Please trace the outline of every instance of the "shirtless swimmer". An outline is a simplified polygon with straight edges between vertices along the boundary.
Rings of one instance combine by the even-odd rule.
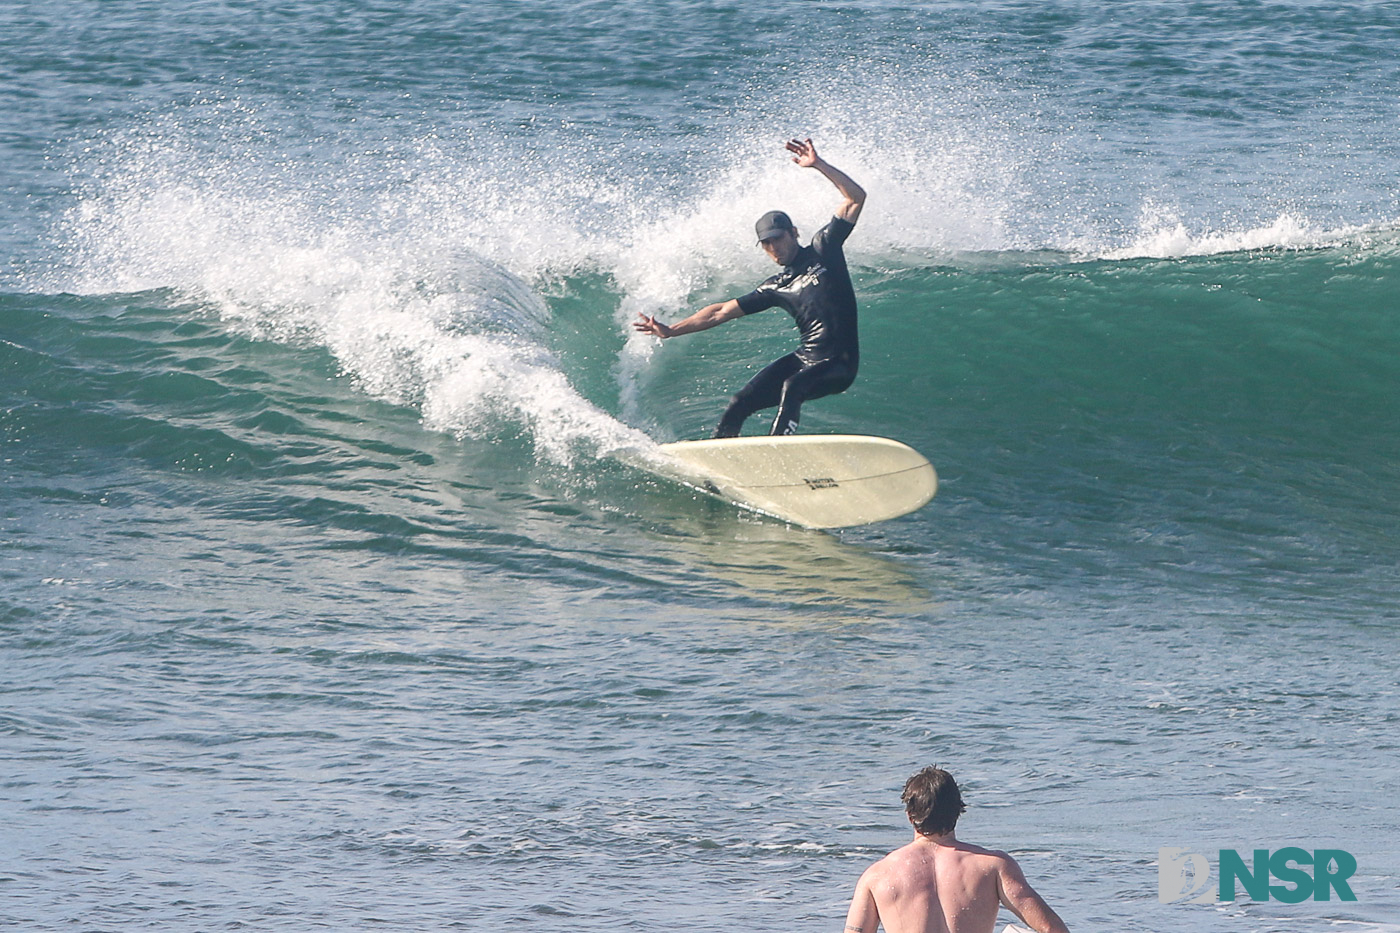
[[[913,775],[906,783],[902,797],[915,832],[914,840],[873,864],[861,876],[849,909],[845,933],[874,933],[882,923],[886,933],[993,933],[999,906],[1005,906],[1038,933],[1069,933],[1062,920],[1029,885],[1016,861],[1007,854],[958,841],[953,834],[956,821],[965,808],[952,774],[931,766]]]

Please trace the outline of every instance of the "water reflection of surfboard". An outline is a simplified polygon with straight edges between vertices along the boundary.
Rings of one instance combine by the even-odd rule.
[[[934,496],[938,484],[935,470],[926,458],[905,444],[886,438],[857,435],[803,435],[795,436],[763,436],[687,441],[660,445],[653,454],[637,464],[651,471],[746,508],[810,528],[830,528],[866,524],[890,519],[920,508]]]

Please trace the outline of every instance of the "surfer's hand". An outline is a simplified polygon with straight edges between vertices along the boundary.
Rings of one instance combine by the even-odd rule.
[[[785,148],[794,154],[792,161],[802,167],[814,167],[821,161],[811,139],[801,140],[794,139],[787,142]]]
[[[672,328],[656,320],[654,316],[639,314],[638,320],[633,322],[633,329],[664,339],[673,335]]]

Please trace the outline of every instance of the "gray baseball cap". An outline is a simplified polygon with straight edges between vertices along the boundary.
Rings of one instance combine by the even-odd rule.
[[[796,230],[787,214],[781,211],[770,211],[762,216],[757,222],[755,226],[757,237],[760,242],[780,236],[784,233]]]

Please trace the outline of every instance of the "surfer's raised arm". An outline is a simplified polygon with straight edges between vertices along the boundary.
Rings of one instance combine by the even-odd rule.
[[[836,216],[854,225],[858,219],[866,199],[866,191],[843,172],[823,160],[818,154],[812,140],[809,138],[804,140],[791,140],[786,143],[786,149],[794,154],[792,161],[800,166],[813,168],[822,174],[836,187],[845,200],[844,204],[835,212]]]
[[[744,316],[737,300],[732,299],[727,301],[708,305],[686,318],[672,325],[666,325],[656,320],[655,316],[640,315],[638,320],[633,322],[633,327],[637,330],[663,339],[708,329],[726,321]]]

